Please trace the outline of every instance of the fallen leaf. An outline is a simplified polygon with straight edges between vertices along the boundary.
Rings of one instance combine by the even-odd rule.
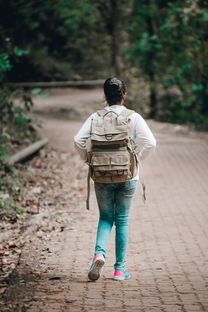
[[[2,287],[4,288],[0,288],[0,294],[2,294],[6,291],[6,287]]]
[[[16,243],[14,241],[10,241],[8,242],[9,248],[12,248],[17,247]]]

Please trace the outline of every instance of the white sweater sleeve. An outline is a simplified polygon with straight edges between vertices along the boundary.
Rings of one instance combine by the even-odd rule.
[[[89,116],[82,126],[78,132],[74,137],[74,141],[75,147],[79,153],[82,160],[87,161],[87,147],[86,143],[91,134],[91,125],[92,119],[95,113],[93,113],[93,114]]]
[[[146,122],[145,121],[142,117],[142,116],[136,113],[137,117],[135,119],[135,137],[134,137],[136,144],[136,149],[138,153],[139,159],[143,159],[142,160],[148,156],[150,152],[154,151],[154,150],[156,146],[156,140]]]

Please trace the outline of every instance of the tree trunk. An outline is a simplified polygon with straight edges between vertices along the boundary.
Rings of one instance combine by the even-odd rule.
[[[123,67],[121,55],[121,35],[122,31],[120,26],[121,22],[122,14],[121,15],[120,3],[116,0],[111,0],[111,21],[112,25],[111,42],[111,46],[112,64],[112,68],[114,68],[114,72],[117,77],[121,77],[122,75]]]
[[[150,111],[149,116],[150,118],[154,118],[156,117],[157,109],[157,93],[155,81],[155,76],[154,61],[156,53],[157,52],[153,49],[151,49],[151,50],[148,54],[149,59],[148,66],[147,70],[150,82]],[[146,19],[148,32],[151,38],[153,36],[156,34],[156,28],[154,24],[154,21],[151,15]],[[148,2],[150,6],[155,3],[154,2],[153,0],[149,0]]]
[[[48,143],[48,138],[44,138],[32,144],[20,151],[15,154],[8,159],[8,163],[11,164],[13,164],[22,160],[36,152],[41,148]]]
[[[119,32],[115,29],[113,33],[112,34],[112,39],[111,37],[112,43],[111,42],[112,56],[112,67],[114,70],[115,76],[118,76],[116,77],[121,78],[123,73],[124,67],[124,66],[121,54],[121,48],[120,43],[118,39],[119,39]]]
[[[124,73],[125,65],[124,58],[122,54],[122,51],[128,39],[127,37],[128,19],[132,11],[133,7],[133,0],[119,0],[121,1],[115,0],[100,0],[96,3],[105,24],[107,33],[110,37],[111,43],[111,65],[113,73],[111,73],[119,78],[124,78]]]
[[[156,117],[157,109],[156,110],[157,106],[157,96],[156,87],[154,81],[154,80],[150,82],[150,111],[149,116],[150,118],[154,118]]]

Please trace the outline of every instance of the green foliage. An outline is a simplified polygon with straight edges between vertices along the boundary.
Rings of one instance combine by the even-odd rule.
[[[27,136],[27,130],[30,126],[31,120],[30,114],[30,110],[33,104],[30,94],[20,90],[15,91],[7,88],[1,87],[0,104],[0,112],[1,110],[0,119],[0,130],[3,134],[5,131],[15,137],[21,136],[22,137]]]
[[[24,127],[25,125],[28,121],[28,119],[24,114],[20,113],[16,116],[15,121],[15,122],[18,128]]]
[[[0,198],[0,210],[5,210],[5,212],[10,212],[8,213],[14,212],[12,213],[22,214],[26,212],[18,206],[12,199],[6,200]],[[1,193],[0,196],[1,198]],[[3,196],[3,193],[2,194]]]
[[[30,52],[29,51],[21,49],[18,48],[11,43],[10,39],[6,38],[3,38],[3,36],[4,32],[1,32],[1,27],[0,29],[0,39],[2,39],[3,44],[0,49],[0,83],[3,83],[5,79],[6,73],[11,71],[13,67],[12,65],[12,61],[11,60],[15,58],[19,59],[21,56],[26,55]]]
[[[0,178],[0,215],[9,213],[18,214],[24,213],[20,206],[16,203],[15,198],[19,193],[21,184],[18,176],[16,173],[15,167],[8,164],[7,162],[9,155],[16,149],[18,145],[23,145],[28,139],[27,143],[34,139],[34,130],[31,123],[30,111],[33,104],[30,91],[28,92],[21,90],[14,90],[7,87],[5,85],[8,73],[12,71],[16,63],[24,56],[29,55],[29,50],[23,49],[21,48],[5,35],[6,31],[0,26],[0,37],[2,44],[0,50]]]
[[[6,42],[3,48],[4,52],[0,54],[0,177],[1,175],[0,184],[0,209],[2,215],[2,209],[6,213],[23,213],[23,211],[15,201],[14,198],[18,193],[20,189],[20,182],[13,166],[8,165],[7,161],[10,153],[14,150],[14,142],[17,144],[24,144],[25,140],[32,137],[31,136],[33,129],[31,124],[30,111],[32,105],[33,105],[30,93],[20,90],[13,90],[4,86],[5,78],[6,73],[13,69],[11,64],[13,57],[20,57],[28,53],[27,51],[13,47],[11,43]]]
[[[26,55],[30,53],[28,52],[30,51],[26,50],[19,49],[15,47],[14,50],[14,54],[18,56]]]
[[[130,29],[132,44],[132,48],[130,54],[135,64],[139,66],[143,73],[149,81],[155,93],[162,85],[165,91],[165,96],[154,98],[153,109],[153,117],[173,122],[194,122],[207,123],[208,119],[208,90],[207,86],[208,76],[208,47],[206,39],[207,19],[207,14],[199,4],[195,4],[191,1],[184,1],[183,5],[181,1],[167,2],[140,1],[134,0],[135,12],[135,18],[131,25]],[[171,91],[175,88],[175,94]],[[163,103],[158,104],[156,100]]]
[[[9,151],[9,150],[8,146],[0,145],[0,161],[2,161],[3,159],[3,161],[8,159],[8,155],[7,155]],[[0,136],[3,137],[5,136]]]
[[[82,75],[88,78],[87,75],[96,76],[96,72],[105,71],[106,62],[109,58],[108,39],[106,35],[100,37],[100,32],[104,33],[104,27],[100,17],[100,14],[93,0],[68,1],[66,0],[43,0],[40,4],[35,0],[27,0],[8,1],[0,0],[1,13],[2,21],[0,29],[0,41],[8,44],[10,40],[15,47],[15,51],[17,58],[13,55],[12,59],[13,69],[7,74],[7,78],[11,81],[58,80],[78,78]]]
[[[4,53],[1,53],[0,56],[0,70],[3,72],[5,72],[11,69],[12,67],[10,63],[8,54]]]
[[[13,135],[17,131],[22,131],[24,136],[24,128],[26,124],[29,120],[25,113],[30,111],[32,104],[33,106],[31,95],[27,92],[20,90],[13,90],[8,88],[3,85],[6,79],[6,73],[11,71],[12,67],[13,69],[12,62],[13,58],[15,57],[19,59],[24,55],[28,54],[27,50],[20,49],[13,45],[11,41],[7,39],[4,43],[4,46],[2,47],[3,53],[0,53],[0,115],[0,134],[6,130],[13,131]]]
[[[34,88],[35,89],[32,89],[31,93],[33,94],[31,95],[36,95],[40,93],[41,92],[41,88]]]
[[[24,213],[24,210],[15,202],[14,197],[19,195],[21,183],[20,184],[19,178],[14,167],[10,165],[9,165],[4,161],[1,158],[0,163],[0,173],[1,177],[0,184],[0,210],[2,214],[2,210],[6,213],[15,213],[20,214]],[[2,151],[0,147],[0,154],[1,152]]]
[[[40,88],[33,88],[31,92],[32,95],[39,95],[39,96],[44,98],[47,97],[48,97],[48,93],[46,93],[42,92],[42,89]]]
[[[69,0],[44,0],[40,3],[34,0],[25,0],[9,1],[0,0],[1,15],[0,38],[2,45],[0,49],[0,81],[25,81],[87,79],[105,78],[115,74],[133,81],[135,74],[149,85],[149,117],[176,122],[193,122],[207,123],[208,110],[207,106],[208,98],[208,56],[207,37],[208,17],[206,1],[178,0],[171,1],[165,0],[156,1],[152,0],[123,0],[119,1],[101,0]],[[20,116],[14,119],[20,128],[27,124],[25,114],[20,112]],[[48,96],[39,89],[33,89],[32,94],[40,96]]]

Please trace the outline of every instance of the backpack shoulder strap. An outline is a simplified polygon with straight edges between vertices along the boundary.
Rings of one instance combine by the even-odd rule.
[[[105,109],[101,110],[98,110],[97,113],[100,117],[104,117],[109,114],[113,114],[112,113],[116,115],[117,116],[119,115],[115,112],[111,110],[109,111]]]
[[[107,112],[109,112],[105,109],[101,109],[103,110],[98,110],[97,113],[100,117],[104,117]]]
[[[105,109],[101,109],[103,110],[99,110],[95,113],[97,113],[98,117],[94,117],[92,121],[92,125],[101,126],[102,126],[103,119],[107,112]]]
[[[132,114],[136,112],[133,110],[128,109],[124,109],[121,113],[120,115],[121,115],[127,118]]]
[[[100,118],[99,118],[96,120],[97,126],[102,126],[103,124],[103,119],[104,119],[106,115],[111,114],[112,116],[112,112],[115,116],[115,117],[119,117],[119,116],[116,112],[112,111],[108,111],[105,109],[101,110],[98,110],[97,113]]]
[[[121,112],[120,116],[121,115],[127,118],[136,111],[128,109],[125,109]],[[98,110],[97,113],[100,117],[104,117],[106,114],[114,112],[112,113],[115,113],[117,116],[117,113],[113,111],[108,111],[105,109],[101,109],[103,110]]]
[[[87,182],[87,192],[86,207],[88,211],[90,209],[89,205],[90,195],[90,165],[88,169]]]
[[[119,114],[118,119],[118,124],[122,125],[123,121],[126,120],[124,121],[128,122],[129,116],[133,114],[134,112],[133,110],[125,109]]]

